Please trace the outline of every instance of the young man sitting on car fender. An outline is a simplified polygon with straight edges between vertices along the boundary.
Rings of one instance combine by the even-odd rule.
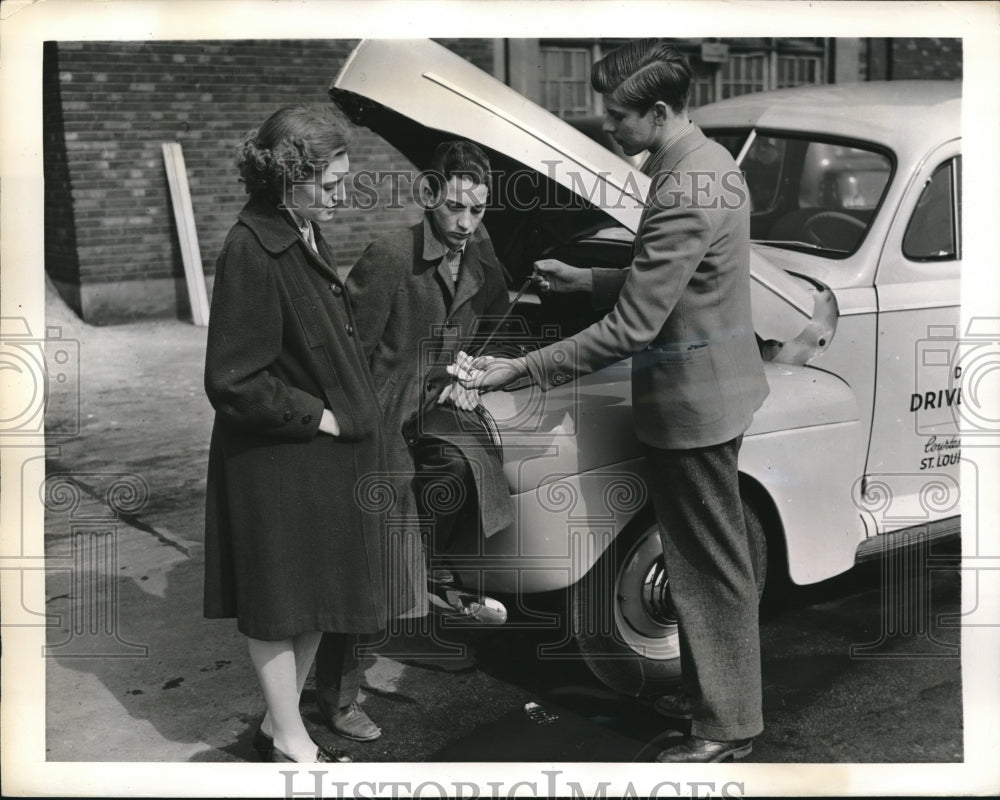
[[[350,271],[346,285],[356,312],[356,334],[371,367],[387,437],[387,482],[397,500],[387,519],[392,543],[396,531],[403,535],[394,543],[418,555],[409,559],[413,587],[428,585],[429,592],[411,609],[395,609],[399,616],[419,616],[431,610],[453,618],[488,624],[505,622],[507,610],[497,601],[461,587],[449,569],[435,569],[428,583],[420,536],[428,540],[432,566],[443,566],[444,556],[461,533],[474,542],[511,524],[513,513],[500,458],[476,412],[479,393],[461,386],[446,370],[462,343],[471,341],[481,317],[500,317],[506,312],[508,295],[504,274],[482,222],[489,194],[489,161],[479,146],[467,141],[449,141],[437,147],[420,190],[426,213],[420,223],[372,243]],[[325,639],[317,654],[317,686],[321,709],[333,731],[361,740],[376,738],[379,730],[360,709],[337,711],[338,673],[325,674]]]

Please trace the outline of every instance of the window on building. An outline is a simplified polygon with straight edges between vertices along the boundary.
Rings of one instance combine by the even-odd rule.
[[[694,71],[689,98],[689,107],[694,108],[710,103],[714,101],[716,97],[716,83],[714,70],[710,72],[703,68],[699,69],[696,65],[692,65]]]
[[[564,118],[579,117],[598,113],[590,80],[593,50],[585,47],[541,47],[542,68],[540,85],[542,106]]]
[[[778,89],[822,83],[822,59],[814,56],[778,55],[776,59],[776,72],[774,88]]]
[[[817,55],[818,46],[810,41],[803,45],[801,39],[794,44],[798,49],[807,46],[815,52],[806,54],[781,52],[781,48],[793,46],[782,40],[778,40],[774,46],[748,52],[731,52],[723,63],[708,63],[700,61],[695,53],[689,54],[694,72],[690,98],[690,107],[697,107],[719,100],[761,91],[825,83],[825,62],[821,49]]]
[[[765,90],[768,86],[766,75],[767,58],[764,53],[753,53],[749,54],[730,54],[728,60],[720,66],[721,74],[721,99],[728,98]]]
[[[825,82],[826,54],[824,39],[793,39],[772,38],[747,40],[715,40],[713,44],[726,47],[728,52],[720,61],[702,60],[701,39],[678,40],[678,45],[689,58],[693,71],[689,105],[694,108],[719,100],[757,92]],[[594,39],[560,43],[555,40],[543,40],[540,47],[541,65],[539,84],[541,105],[563,118],[602,114],[601,98],[590,86],[591,65],[625,40],[602,40]]]

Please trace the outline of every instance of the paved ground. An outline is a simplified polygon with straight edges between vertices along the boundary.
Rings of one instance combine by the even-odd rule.
[[[47,755],[53,761],[240,761],[252,758],[250,740],[263,708],[242,639],[230,621],[206,621],[200,616],[204,485],[211,412],[200,385],[205,331],[181,322],[146,323],[105,328],[85,326],[52,301],[48,324],[62,325],[64,337],[80,340],[80,399],[55,383],[47,416],[53,449],[47,463],[50,511],[46,521],[46,554],[73,569],[52,570],[46,583],[47,609],[61,621],[48,632],[53,655],[47,662]],[[766,731],[757,741],[751,760],[765,762],[956,762],[963,758],[959,630],[942,623],[959,608],[959,581],[953,550],[930,553],[933,570],[911,561],[901,580],[888,580],[877,563],[810,589],[785,593],[774,600],[762,626]],[[386,731],[374,744],[343,743],[323,730],[308,688],[303,708],[319,740],[342,747],[364,761],[649,761],[669,732],[645,701],[620,697],[605,688],[576,660],[539,660],[538,647],[558,641],[559,631],[511,627],[499,630],[398,634],[382,644],[366,672],[365,706]],[[528,702],[536,702],[558,719],[546,723],[523,712]],[[116,520],[107,518],[108,498],[120,509]]]

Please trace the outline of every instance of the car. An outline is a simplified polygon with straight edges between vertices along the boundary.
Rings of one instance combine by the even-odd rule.
[[[744,437],[739,464],[742,495],[758,576],[810,585],[847,571],[860,561],[959,532],[958,425],[961,403],[958,324],[961,235],[960,83],[905,81],[805,87],[741,96],[692,110],[692,120],[731,151],[745,176],[751,211],[752,314],[771,391]],[[471,542],[460,574],[489,592],[508,593],[526,604],[531,595],[559,590],[569,593],[571,634],[588,666],[606,685],[631,696],[653,693],[675,685],[680,674],[678,630],[656,523],[650,505],[643,454],[632,430],[629,363],[625,361],[543,394],[531,385],[482,397],[502,433],[505,473],[517,512],[514,524],[491,537]],[[364,40],[352,53],[330,86],[330,96],[353,122],[377,132],[421,168],[442,138],[466,137],[484,146],[498,175],[484,223],[510,276],[512,297],[542,256],[584,267],[627,267],[648,181],[632,163],[430,40]],[[584,294],[538,295],[529,291],[519,297],[506,346],[519,353],[578,331],[598,318]]]

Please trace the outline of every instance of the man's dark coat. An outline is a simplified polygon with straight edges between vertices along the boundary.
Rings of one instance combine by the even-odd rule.
[[[462,254],[459,281],[455,284],[444,262],[424,260],[424,223],[419,223],[371,244],[350,272],[347,282],[353,300],[361,342],[370,364],[385,425],[389,465],[397,492],[397,506],[391,516],[413,520],[418,510],[410,486],[415,465],[401,429],[417,410],[429,408],[451,380],[444,368],[454,358],[454,350],[474,333],[480,316],[500,317],[506,309],[508,294],[501,267],[485,229],[480,225]],[[511,502],[499,459],[491,448],[483,446],[479,424],[472,413],[446,405],[458,416],[454,425],[435,427],[434,432],[462,449],[475,474],[483,535],[489,535],[509,525],[512,519]]]

